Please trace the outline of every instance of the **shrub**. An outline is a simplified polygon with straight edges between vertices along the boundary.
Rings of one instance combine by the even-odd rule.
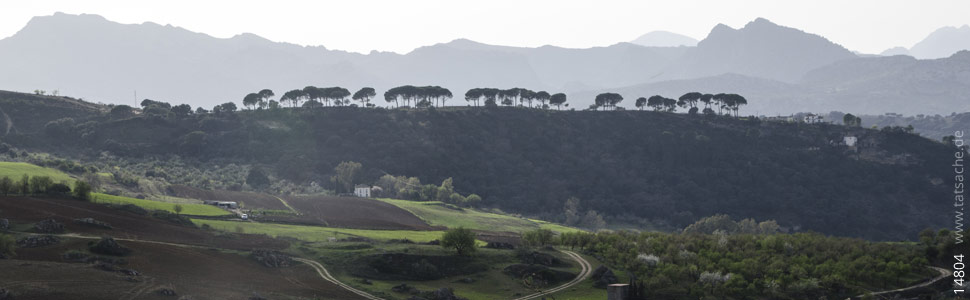
[[[173,213],[168,211],[162,210],[155,210],[151,212],[151,216],[155,218],[185,226],[196,226],[192,222],[190,218]]]
[[[113,238],[109,237],[103,237],[100,241],[89,248],[90,252],[101,254],[118,256],[122,256],[130,254],[132,250],[117,243]]]

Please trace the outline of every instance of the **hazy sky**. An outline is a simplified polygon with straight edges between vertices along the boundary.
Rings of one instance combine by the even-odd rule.
[[[279,0],[250,3],[243,1],[164,0],[158,1],[0,0],[0,38],[12,35],[26,24],[31,17],[58,12],[99,14],[113,21],[124,23],[141,23],[147,21],[173,25],[219,37],[229,37],[242,32],[250,32],[272,40],[360,52],[372,50],[406,52],[420,46],[464,38],[491,44],[522,46],[552,45],[577,48],[608,45],[633,39],[649,31],[666,30],[701,39],[719,22],[737,28],[758,17],[764,17],[776,23],[822,35],[852,50],[868,53],[877,53],[894,46],[910,47],[935,29],[945,26],[957,26],[970,23],[970,0],[933,0],[911,1],[896,0],[834,1],[827,0],[783,1],[777,0],[721,1],[563,1],[494,0],[480,1],[441,0],[401,1],[354,0],[350,1],[301,1]]]

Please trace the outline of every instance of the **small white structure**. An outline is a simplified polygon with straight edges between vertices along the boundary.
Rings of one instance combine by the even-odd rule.
[[[823,116],[812,113],[808,113],[803,119],[804,123],[811,124],[822,123],[823,121]]]
[[[211,205],[226,209],[234,209],[238,208],[238,203],[233,201],[221,201],[203,200],[204,204]]]
[[[856,144],[858,140],[858,138],[854,136],[846,136],[842,139],[844,140],[844,144],[849,147],[854,147]]]
[[[370,198],[371,196],[371,188],[370,186],[362,185],[358,185],[355,187],[354,194],[355,196],[363,198]]]

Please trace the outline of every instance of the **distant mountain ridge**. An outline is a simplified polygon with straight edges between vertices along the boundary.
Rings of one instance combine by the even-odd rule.
[[[857,58],[852,52],[820,36],[803,32],[797,29],[779,26],[763,18],[758,18],[738,30],[722,24],[715,26],[707,37],[698,43],[697,47],[682,58],[671,79],[688,79],[732,73],[790,82],[798,81],[807,71],[841,60]]]
[[[269,87],[279,93],[306,86],[341,86],[354,90],[364,86],[374,87],[380,92],[397,85],[439,85],[450,89],[455,96],[448,105],[466,105],[461,97],[467,89],[475,87],[522,88],[568,93],[573,107],[581,108],[590,103],[592,91],[617,90],[638,90],[648,96],[670,89],[649,90],[655,87],[688,86],[683,89],[719,92],[747,92],[752,106],[769,105],[765,111],[784,113],[807,109],[825,109],[811,103],[828,103],[825,99],[805,99],[803,77],[818,69],[841,62],[861,59],[850,51],[820,36],[781,26],[759,17],[738,30],[719,24],[695,47],[646,47],[632,43],[620,43],[605,47],[574,49],[551,46],[532,48],[488,45],[464,39],[422,47],[405,54],[378,52],[363,54],[310,46],[274,42],[252,34],[242,34],[229,38],[218,38],[177,27],[152,23],[124,25],[96,15],[73,15],[58,13],[52,16],[35,17],[19,33],[0,41],[0,69],[13,71],[0,73],[0,89],[23,91],[50,90],[94,101],[135,105],[142,99],[148,98],[207,107],[229,101],[239,102],[246,93]],[[878,104],[880,97],[862,97],[875,102],[862,106],[872,110],[858,113],[879,113],[897,108]],[[856,90],[855,92],[879,94],[879,91]],[[825,93],[812,96],[829,97]],[[948,67],[937,64],[931,68]]]
[[[954,27],[950,26],[940,28],[931,33],[925,38],[910,48],[900,47],[896,47],[885,50],[880,54],[885,56],[900,55],[907,55],[922,59],[932,59],[948,57],[962,50],[970,50],[970,25],[964,25],[960,27]]]

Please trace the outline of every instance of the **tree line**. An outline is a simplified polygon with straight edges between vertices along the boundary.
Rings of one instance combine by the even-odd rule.
[[[841,299],[856,296],[872,290],[890,289],[915,284],[935,274],[926,269],[927,265],[950,266],[953,262],[952,255],[956,255],[955,233],[948,230],[925,230],[919,234],[919,243],[872,242],[850,238],[830,237],[814,233],[780,234],[774,221],[755,222],[752,218],[736,222],[725,215],[717,215],[699,221],[677,233],[647,232],[568,232],[557,235],[542,229],[523,233],[523,242],[528,246],[559,245],[582,251],[597,258],[610,267],[631,275],[631,280],[638,281],[648,299],[705,299],[715,297],[730,299],[818,299],[825,297]]]
[[[73,189],[65,183],[55,183],[51,177],[47,176],[30,176],[24,173],[19,180],[12,179],[8,176],[0,177],[0,194],[7,197],[11,194],[18,194],[22,196],[38,195],[61,196],[65,196],[69,195],[81,200],[89,201],[92,188],[87,182],[81,180],[75,181]]]
[[[688,108],[688,113],[692,115],[701,112],[706,115],[712,115],[716,113],[713,108],[718,108],[716,114],[721,115],[724,111],[733,112],[737,118],[740,106],[747,105],[748,103],[745,97],[737,94],[724,93],[712,94],[704,94],[697,92],[689,92],[676,99],[669,98],[659,95],[647,97],[640,97],[635,100],[635,106],[640,110],[651,107],[654,111],[675,112],[677,107]],[[602,108],[605,110],[617,110],[617,104],[623,101],[623,97],[616,93],[606,93],[598,94],[589,109],[596,110]],[[700,109],[699,104],[703,104],[703,110]]]
[[[276,95],[272,90],[266,89],[246,94],[242,100],[243,107],[251,110],[260,109],[276,109],[282,106],[311,108],[327,106],[352,106],[354,101],[359,102],[359,107],[373,107],[377,105],[369,102],[377,95],[374,88],[364,87],[352,94],[348,89],[341,87],[323,87],[307,86],[301,89],[293,89],[283,94],[278,101],[271,98]],[[660,95],[636,98],[634,105],[640,110],[650,108],[656,111],[675,112],[678,107],[688,109],[688,114],[696,114],[700,112],[706,115],[722,114],[726,111],[737,117],[740,106],[749,104],[742,95],[728,93],[708,94],[689,92],[676,99],[667,98]],[[536,91],[519,87],[507,89],[489,88],[472,88],[465,93],[464,100],[479,107],[484,100],[484,106],[520,106],[545,109],[553,106],[560,110],[564,107],[568,107],[566,94],[562,93],[551,94],[546,91]],[[449,89],[438,86],[420,86],[404,85],[388,89],[383,95],[385,102],[393,103],[395,107],[412,107],[423,108],[435,106],[442,107],[454,96]],[[605,92],[597,95],[588,109],[593,110],[618,110],[618,104],[625,99],[619,93]],[[142,109],[167,110],[177,115],[184,116],[192,113],[191,106],[183,104],[174,107],[167,103],[146,99],[141,103]],[[232,102],[227,102],[213,107],[211,113],[233,113],[238,107]],[[131,107],[124,105],[117,105],[119,115],[131,114]],[[201,114],[211,112],[199,106],[194,113]]]
[[[540,91],[536,92],[528,89],[520,88],[513,88],[504,90],[495,88],[472,88],[465,93],[465,100],[473,103],[478,107],[480,101],[484,100],[486,106],[496,106],[500,104],[504,106],[514,106],[517,102],[521,105],[530,107],[547,108],[546,101],[551,106],[556,106],[559,110],[564,105],[568,107],[566,95],[563,93],[551,94],[545,91]],[[533,102],[538,102],[539,106],[533,106]]]

